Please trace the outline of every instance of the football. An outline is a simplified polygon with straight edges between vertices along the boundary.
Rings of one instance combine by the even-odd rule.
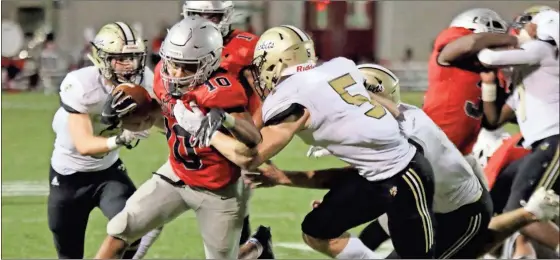
[[[137,105],[134,111],[130,114],[122,118],[123,128],[133,131],[138,131],[147,129],[151,127],[153,119],[150,115],[153,105],[151,96],[145,88],[139,85],[128,83],[124,83],[119,85],[113,90],[113,94],[120,90],[122,90],[125,94],[130,95]]]
[[[122,90],[125,94],[130,95],[137,105],[134,111],[126,117],[137,117],[144,118],[148,116],[151,110],[152,104],[152,99],[150,95],[147,90],[143,87],[139,85],[128,83],[124,83],[119,85],[113,90],[113,94],[120,90]]]

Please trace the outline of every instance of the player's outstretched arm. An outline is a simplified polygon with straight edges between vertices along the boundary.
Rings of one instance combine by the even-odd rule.
[[[478,252],[481,256],[494,248],[515,232],[528,225],[536,222],[549,220],[557,218],[560,211],[559,208],[559,197],[551,190],[548,191],[541,187],[533,193],[528,202],[524,203],[524,207],[505,213],[499,215],[492,218],[488,226],[489,232],[488,240],[482,252]],[[552,248],[556,245],[548,245]]]
[[[244,144],[233,138],[225,134],[220,132],[216,132],[210,141],[210,145],[216,149],[225,157],[230,161],[237,165],[241,167],[250,163],[256,153],[256,149],[252,149],[248,147]]]
[[[531,65],[540,63],[547,55],[547,49],[540,44],[545,44],[547,43],[542,43],[535,40],[523,45],[523,49],[500,50],[482,49],[478,54],[478,59],[484,66],[489,67],[502,67],[514,65],[521,65],[526,64]]]
[[[252,148],[256,146],[262,141],[262,136],[258,129],[253,122],[253,119],[250,114],[246,112],[240,113],[231,113],[232,118],[228,119],[227,115],[222,125],[226,127],[235,138],[249,147]]]
[[[282,171],[274,165],[269,164],[265,164],[259,168],[257,174],[251,174],[253,173],[246,174],[246,178],[257,187],[262,186],[267,187],[278,185],[294,187],[317,189],[328,189],[332,187],[332,184],[341,178],[350,174],[358,174],[357,170],[352,167],[336,168],[311,171]]]
[[[500,109],[495,102],[497,95],[496,74],[493,70],[488,72],[480,72],[481,79],[481,83],[483,106],[483,111],[486,122],[488,126],[494,129],[499,127],[508,122],[516,116],[512,108],[508,104],[504,104]]]
[[[92,123],[90,118],[88,114],[74,113],[70,113],[68,120],[68,124],[70,135],[78,152],[83,155],[93,155],[101,153],[105,153],[111,151],[113,147],[109,147],[108,142],[108,138],[98,136],[94,136]]]
[[[478,54],[482,50],[486,48],[503,47],[516,46],[518,42],[517,38],[508,34],[496,33],[476,33],[460,37],[446,45],[441,51],[438,57],[438,63],[442,65],[449,65],[454,62],[470,56]]]
[[[310,115],[306,108],[301,115],[291,115],[287,117],[282,121],[276,124],[269,125],[262,128],[260,132],[262,135],[263,140],[256,148],[257,152],[250,162],[240,167],[250,171],[255,169],[265,162],[269,160],[283,149],[292,139],[297,132],[304,129],[307,122],[310,117]]]
[[[395,103],[387,98],[381,96],[372,92],[368,91],[370,95],[370,98],[374,99],[376,101],[384,107],[397,119],[403,118],[402,117],[402,115],[397,106]]]

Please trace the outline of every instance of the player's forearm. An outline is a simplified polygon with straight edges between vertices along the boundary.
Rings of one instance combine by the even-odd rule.
[[[386,98],[376,94],[369,92],[371,98],[375,100],[384,107],[398,120],[403,118],[402,115],[397,106],[394,102]]]
[[[503,109],[502,107],[501,111],[494,102],[483,102],[483,111],[485,119],[487,125],[493,129],[496,129],[500,127],[511,120],[513,116]]]
[[[233,121],[233,125],[227,126],[224,122],[224,126],[226,126],[232,135],[238,140],[249,147],[252,148],[256,146],[262,141],[262,137],[259,131],[252,122],[242,118],[236,118]]]
[[[551,249],[555,249],[560,243],[560,239],[558,227],[553,222],[549,221],[539,222],[530,224],[526,226],[521,229],[521,233],[526,236],[537,242],[550,248]]]
[[[496,50],[484,49],[478,53],[478,59],[483,65],[495,67],[498,66],[502,67],[507,66],[529,64],[536,64],[540,62],[540,57],[538,51],[531,49],[523,50],[525,49],[503,50]]]
[[[440,63],[445,64],[454,62],[469,56],[475,55],[485,48],[516,46],[518,42],[516,37],[507,34],[495,33],[477,33],[464,36],[446,45],[442,50],[438,58]]]
[[[253,156],[257,151],[248,147],[242,143],[235,139],[220,132],[216,132],[216,134],[212,138],[209,144],[219,151],[222,155],[235,164],[242,167],[250,163],[253,158]]]
[[[111,146],[109,142],[109,138],[94,135],[91,120],[87,114],[69,114],[68,128],[70,136],[77,151],[82,155],[94,155],[102,153],[106,153],[115,148]]]
[[[102,137],[96,136],[89,137],[83,138],[79,141],[75,142],[76,149],[81,155],[85,155],[89,156],[99,154],[110,152],[112,150],[117,149],[114,147],[110,147],[108,143],[109,138]]]
[[[348,167],[342,168],[335,168],[312,171],[286,171],[285,173],[288,180],[286,180],[282,183],[279,184],[285,186],[296,187],[318,189],[330,189],[337,179],[345,175],[350,174],[357,174],[356,168]]]
[[[489,224],[488,228],[490,233],[488,237],[489,241],[485,245],[483,252],[480,252],[480,256],[484,255],[485,253],[489,252],[499,245],[508,237],[526,225],[539,221],[533,214],[522,208],[520,208],[513,211],[501,214],[492,218]]]

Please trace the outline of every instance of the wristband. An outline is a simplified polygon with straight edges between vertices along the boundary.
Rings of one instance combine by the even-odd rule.
[[[224,122],[223,120],[222,124],[225,128],[230,129],[234,127],[235,123],[235,117],[234,117],[228,113],[224,113]]]
[[[117,144],[117,136],[113,136],[109,138],[108,138],[106,142],[107,146],[109,150],[113,150],[119,147],[121,145]]]
[[[496,92],[496,88],[497,88],[496,84],[488,83],[483,83],[481,84],[482,92],[482,100],[485,102],[494,102],[496,99],[497,94]]]

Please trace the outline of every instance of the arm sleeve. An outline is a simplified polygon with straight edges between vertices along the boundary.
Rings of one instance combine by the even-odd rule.
[[[531,65],[540,63],[546,56],[546,48],[544,48],[539,41],[534,40],[527,43],[522,46],[522,49],[506,50],[495,50],[485,49],[479,52],[478,57],[479,61],[485,64],[496,66],[511,65],[519,65],[526,64]]]
[[[84,88],[81,82],[71,74],[68,74],[64,79],[61,84],[60,89],[60,99],[61,105],[67,112],[72,113],[88,113],[88,105],[85,98],[85,94]]]

